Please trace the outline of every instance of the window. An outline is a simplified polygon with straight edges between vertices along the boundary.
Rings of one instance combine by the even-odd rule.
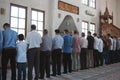
[[[36,10],[37,9],[32,9],[32,18],[31,23],[37,26],[36,27],[36,28],[38,32],[42,35],[43,35],[44,21],[44,16],[45,18],[44,13],[44,11]]]
[[[88,22],[84,21],[82,21],[82,32],[84,32],[87,37],[88,27]]]
[[[82,3],[90,7],[95,8],[96,8],[96,0],[82,0]]]
[[[90,28],[89,26],[90,31],[92,34],[95,33],[95,26],[97,26],[93,23],[90,23]]]
[[[25,35],[26,31],[26,12],[27,8],[17,5],[11,4],[11,8],[10,6],[11,10],[11,12],[10,19],[11,29],[17,32],[19,33],[17,34],[21,34]]]
[[[88,0],[82,0],[82,2],[83,4],[88,5]]]
[[[89,6],[93,8],[96,8],[96,0],[89,0]]]

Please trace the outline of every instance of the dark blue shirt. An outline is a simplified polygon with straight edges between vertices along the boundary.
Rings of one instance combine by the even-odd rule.
[[[1,54],[3,46],[3,35],[1,29],[0,31],[0,54]]]
[[[72,36],[70,34],[66,34],[63,36],[64,40],[63,53],[72,53]]]
[[[4,39],[3,44],[3,48],[16,48],[16,43],[18,35],[17,32],[14,31],[9,28],[8,28],[4,31],[3,32],[3,41]]]

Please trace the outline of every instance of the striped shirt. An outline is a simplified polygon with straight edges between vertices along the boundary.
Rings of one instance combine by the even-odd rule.
[[[60,35],[56,35],[53,39],[52,43],[53,41],[53,49],[62,49],[64,41],[62,36]]]
[[[73,52],[77,52],[76,53],[80,52],[81,46],[80,48],[81,42],[79,35],[75,34],[74,36],[73,34],[73,39],[72,44],[73,48]]]
[[[52,38],[47,35],[43,35],[42,39],[41,50],[44,51],[50,51],[52,47]]]

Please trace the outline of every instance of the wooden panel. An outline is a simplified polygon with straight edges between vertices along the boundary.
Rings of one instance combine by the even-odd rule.
[[[101,27],[102,29],[102,35],[107,35],[109,33],[113,36],[115,36],[120,37],[120,29],[113,25],[112,24],[104,23],[104,25],[103,23]]]
[[[72,13],[77,14],[79,14],[79,7],[66,3],[62,1],[59,1],[58,4],[58,9]]]

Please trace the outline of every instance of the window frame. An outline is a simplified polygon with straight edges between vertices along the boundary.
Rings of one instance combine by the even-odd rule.
[[[93,0],[86,0],[88,1],[87,4],[86,4],[82,2],[83,5],[90,7],[94,9],[96,9],[96,0],[95,1],[94,3],[95,7],[91,6],[90,5],[91,1],[93,5]]]
[[[87,4],[83,3],[83,0],[82,0],[82,4],[88,6],[89,6],[89,0],[87,0]],[[84,0],[84,2],[85,2],[85,1]]]
[[[90,32],[91,32],[92,34],[93,30],[91,31],[90,27],[92,27],[90,25],[94,25],[94,33],[96,33],[96,24],[94,23],[90,23],[89,27]]]
[[[87,30],[87,32],[88,32],[89,29],[89,22],[84,20],[82,21],[82,24],[84,22],[84,24],[87,23],[87,29],[83,28],[83,25],[82,25],[82,29],[81,30],[85,29],[85,30]],[[87,33],[84,32],[86,37],[87,36]],[[83,32],[83,31],[82,31]]]
[[[44,13],[43,14],[43,21],[38,21],[38,19],[36,20],[33,21],[37,21],[37,25],[36,26],[37,28],[36,29],[37,33],[38,31],[42,31],[42,33],[45,28],[45,11],[44,10],[34,9],[36,8],[31,8],[31,26],[32,24],[32,20],[33,22],[32,15],[32,11],[37,11],[37,13],[40,12]],[[38,30],[38,22],[43,22],[43,30]],[[37,18],[38,18],[38,17],[37,16]],[[41,36],[42,36],[42,35],[41,34]]]
[[[94,5],[90,6],[90,2],[92,2],[92,5],[93,4],[93,0],[89,0],[89,7],[96,9],[96,0],[95,0],[94,4],[95,6],[94,7],[92,6]]]
[[[17,29],[17,33],[19,29],[22,30],[26,31],[25,32],[25,36],[24,34],[25,37],[27,33],[27,7],[25,6],[20,5],[12,3],[10,3],[10,16],[9,14],[10,18],[9,16],[10,24],[11,26],[11,18],[17,18],[17,20],[20,19],[24,19],[25,21],[25,28],[24,29],[22,28],[16,27],[18,28],[12,27],[10,28]],[[19,15],[18,17],[12,16],[11,15],[11,10],[12,12],[11,7],[14,6],[20,8],[24,8],[25,10],[25,18],[19,18]],[[17,26],[19,25],[18,23]],[[18,12],[18,14],[19,14],[19,13]]]

